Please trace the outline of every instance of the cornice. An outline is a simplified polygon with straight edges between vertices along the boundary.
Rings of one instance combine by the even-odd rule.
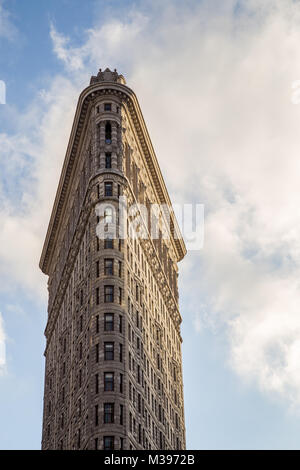
[[[82,140],[82,134],[86,124],[86,118],[89,111],[89,105],[96,97],[102,94],[117,94],[125,101],[129,110],[147,162],[161,204],[165,204],[171,207],[171,203],[159,166],[146,126],[136,95],[129,87],[115,82],[99,82],[89,86],[82,91],[79,97],[63,166],[49,224],[41,256],[39,265],[42,271],[46,274],[50,274],[51,259],[53,255],[56,233],[59,226],[71,180],[75,162]],[[174,240],[176,248],[178,262],[186,255],[186,249],[176,220],[174,216]]]

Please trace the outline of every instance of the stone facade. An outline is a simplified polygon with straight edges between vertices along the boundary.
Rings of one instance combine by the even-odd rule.
[[[185,247],[172,211],[170,201],[136,96],[127,86],[123,76],[108,69],[91,78],[91,83],[80,95],[60,180],[40,263],[41,270],[49,276],[48,286],[49,297],[45,355],[46,359],[42,449],[185,449],[185,434],[180,327],[181,319],[178,307],[177,264],[185,255]],[[141,203],[148,207],[154,204],[166,205],[169,212],[161,213],[156,219],[158,238],[119,238],[118,234],[112,240],[102,240],[95,234],[100,217],[95,209],[99,202],[107,204],[118,218],[120,196],[127,197],[128,204]],[[163,237],[169,221],[170,236]],[[129,216],[126,222],[130,232],[131,220]],[[151,218],[148,227],[148,233],[153,223]]]

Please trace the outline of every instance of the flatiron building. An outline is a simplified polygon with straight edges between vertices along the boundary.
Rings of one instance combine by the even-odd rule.
[[[124,77],[115,71],[106,70],[91,78],[90,84],[80,95],[40,262],[40,268],[48,277],[48,318],[46,327],[45,374],[42,449],[97,449],[102,450],[185,449],[185,431],[180,323],[181,319],[178,304],[178,262],[184,257],[186,250],[136,95],[126,84]]]

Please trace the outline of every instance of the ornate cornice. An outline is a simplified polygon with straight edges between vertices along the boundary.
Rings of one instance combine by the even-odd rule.
[[[54,251],[56,235],[61,219],[66,201],[66,197],[69,190],[76,158],[80,149],[83,139],[91,103],[96,97],[102,94],[115,94],[125,101],[127,105],[139,139],[161,204],[165,204],[171,207],[171,203],[159,166],[136,95],[131,89],[123,84],[116,81],[105,81],[101,80],[94,80],[93,83],[83,90],[79,97],[74,120],[61,175],[44,244],[40,261],[40,268],[46,274],[50,274],[51,261]],[[177,260],[180,261],[186,253],[186,249],[175,217],[172,217],[174,225],[174,239],[177,255]]]

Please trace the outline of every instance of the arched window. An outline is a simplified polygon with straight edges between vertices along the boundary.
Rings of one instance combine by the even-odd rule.
[[[107,144],[111,144],[111,125],[108,121],[105,126],[105,143]]]

